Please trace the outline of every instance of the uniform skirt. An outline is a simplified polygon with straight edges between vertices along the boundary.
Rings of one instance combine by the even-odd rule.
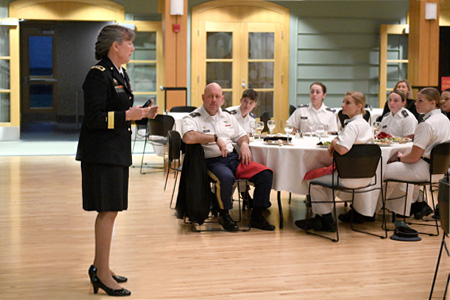
[[[96,211],[100,212],[111,211],[120,211],[128,209],[128,191],[129,167],[113,165],[82,162],[81,161],[83,209],[87,211]]]

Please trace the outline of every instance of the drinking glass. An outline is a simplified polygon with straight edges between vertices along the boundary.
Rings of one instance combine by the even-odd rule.
[[[268,120],[267,125],[269,129],[270,133],[271,136],[273,131],[274,130],[276,125],[275,120]]]
[[[377,136],[380,130],[381,124],[381,122],[377,121],[376,120],[373,124],[374,136],[374,138],[377,138]]]
[[[260,121],[258,122],[256,122],[256,128],[259,133],[259,138],[261,141],[261,135],[262,131],[264,128],[264,122]]]
[[[289,141],[289,137],[293,130],[293,127],[286,122],[285,121],[284,130],[286,132],[287,136],[287,140]]]
[[[316,125],[316,134],[319,138],[320,141],[321,135],[322,137],[325,132],[324,125],[318,124],[320,125]]]
[[[250,121],[249,124],[249,126],[251,130],[251,136],[253,137],[255,136],[256,122],[257,121]]]

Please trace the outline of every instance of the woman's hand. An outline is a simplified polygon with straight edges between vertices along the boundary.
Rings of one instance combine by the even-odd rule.
[[[146,116],[146,118],[153,119],[155,118],[158,112],[159,108],[158,106],[151,106],[149,111]]]
[[[127,121],[134,120],[140,120],[145,117],[147,116],[147,115],[150,111],[152,107],[141,108],[143,107],[141,106],[134,106],[132,107],[126,111],[126,119]]]

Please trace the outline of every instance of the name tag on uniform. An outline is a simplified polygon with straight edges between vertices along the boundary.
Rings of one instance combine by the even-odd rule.
[[[211,131],[209,129],[205,129],[204,128],[203,133],[209,133]]]
[[[115,89],[117,93],[123,93],[125,92],[124,87],[123,85],[119,85],[115,86]]]

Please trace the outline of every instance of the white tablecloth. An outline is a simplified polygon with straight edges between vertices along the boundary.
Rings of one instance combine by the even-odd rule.
[[[272,188],[278,191],[286,191],[298,194],[307,194],[308,190],[307,184],[303,180],[304,175],[310,170],[331,165],[333,158],[329,156],[326,148],[320,148],[316,145],[319,141],[317,137],[305,137],[303,138],[293,138],[293,146],[288,146],[268,145],[262,141],[254,141],[250,143],[250,146],[254,161],[266,165],[274,171]],[[412,146],[411,142],[406,144],[394,144],[385,147],[381,147],[383,160],[383,171],[385,169],[388,159],[396,152],[408,153]],[[321,141],[330,140],[334,137],[325,138]]]

